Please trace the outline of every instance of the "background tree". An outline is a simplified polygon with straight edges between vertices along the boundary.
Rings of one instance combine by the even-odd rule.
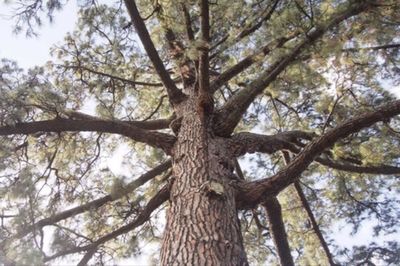
[[[125,0],[106,5],[95,1],[81,1],[77,29],[66,36],[64,44],[52,48],[53,61],[44,66],[23,71],[15,62],[2,59],[0,74],[1,238],[0,257],[5,265],[54,264],[61,259],[81,265],[97,262],[103,264],[140,254],[147,243],[160,243],[161,256],[152,263],[166,265],[234,265],[261,264],[303,265],[347,263],[354,265],[381,263],[396,264],[400,262],[398,241],[390,241],[397,232],[399,216],[399,122],[400,104],[384,88],[399,85],[400,5],[396,0],[339,0],[175,1]],[[66,2],[56,0],[18,2],[16,30],[34,34],[44,15],[51,18]],[[378,241],[347,249],[332,242],[335,224],[343,223],[357,232],[365,220],[371,226]],[[113,153],[123,150],[121,173],[110,171]]]

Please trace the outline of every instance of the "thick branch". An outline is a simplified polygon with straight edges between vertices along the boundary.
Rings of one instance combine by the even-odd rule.
[[[134,0],[126,0],[124,1],[133,24],[140,39],[149,57],[152,62],[154,67],[167,91],[168,96],[171,103],[174,104],[179,103],[184,98],[184,94],[177,88],[175,84],[166,70],[160,57],[152,41],[145,25],[140,15]]]
[[[187,37],[189,41],[193,41],[194,39],[194,34],[192,26],[192,22],[191,19],[190,14],[185,4],[186,3],[181,3],[181,5],[185,20],[186,31]]]
[[[289,131],[287,132],[279,133],[275,135],[264,135],[246,132],[243,132],[235,134],[230,138],[230,147],[232,154],[236,157],[249,153],[259,152],[271,154],[284,149],[287,150],[297,150],[297,147],[294,145],[301,139],[306,139],[311,140],[314,135],[310,133],[302,131]]]
[[[93,256],[95,250],[101,245],[108,241],[113,239],[123,234],[125,234],[133,230],[147,221],[154,210],[161,206],[164,202],[168,200],[169,196],[169,187],[165,186],[150,200],[146,206],[140,213],[135,220],[106,235],[105,235],[92,243],[85,246],[76,247],[71,249],[65,250],[57,253],[44,259],[45,262],[55,259],[59,257],[64,256],[75,253],[89,251]],[[90,258],[85,257],[84,260],[89,261]]]
[[[267,213],[269,223],[269,227],[271,235],[279,257],[280,265],[289,266],[294,266],[293,258],[292,258],[287,236],[284,223],[283,221],[282,214],[281,206],[279,202],[276,197],[269,197],[263,204],[264,207]]]
[[[308,165],[326,149],[332,146],[337,140],[344,138],[353,133],[355,133],[366,127],[368,127],[379,121],[385,121],[394,116],[400,114],[400,100],[398,100],[376,109],[376,111],[354,117],[353,119],[350,119],[307,144],[303,150],[282,170],[273,176],[268,178],[247,183],[243,182],[239,184],[239,189],[240,191],[238,200],[241,207],[251,207],[261,202],[264,197],[277,195],[282,190],[292,183],[296,181],[303,171],[307,169]]]
[[[209,14],[209,7],[208,0],[200,0],[200,32],[203,45],[199,47],[200,52],[199,63],[199,89],[201,95],[208,95],[209,91],[209,57],[208,57],[210,37]]]
[[[157,132],[141,129],[132,125],[117,121],[97,120],[75,120],[60,118],[55,118],[57,119],[24,123],[18,123],[13,126],[6,126],[0,127],[0,136],[19,134],[33,134],[39,132],[46,132],[81,131],[89,131],[103,133],[114,133],[128,137],[136,141],[145,143],[155,147],[163,149],[168,154],[175,140],[174,136],[164,133]]]
[[[320,25],[313,28],[307,33],[305,38],[286,55],[277,60],[274,64],[260,75],[257,79],[252,82],[245,88],[231,98],[218,113],[215,119],[215,124],[214,131],[221,136],[229,136],[241,119],[243,114],[254,100],[271,82],[275,80],[280,73],[297,58],[299,54],[314,43],[326,32],[343,21],[368,9],[371,4],[369,1],[351,1],[353,4],[347,4],[348,8],[344,11],[338,14],[333,15],[324,25]]]
[[[171,167],[171,162],[169,159],[167,162],[163,163],[147,172],[128,184],[126,186],[118,195],[108,195],[79,206],[69,209],[54,215],[48,218],[43,219],[38,221],[24,230],[20,232],[18,232],[14,238],[21,238],[34,230],[40,229],[45,226],[54,224],[60,221],[71,217],[92,209],[96,209],[100,207],[109,202],[116,200],[125,196],[144,184],[158,175],[159,175]]]
[[[157,130],[169,128],[170,123],[175,119],[174,115],[170,117],[165,119],[146,120],[138,121],[126,121],[122,120],[119,122],[135,127],[146,130]],[[107,121],[111,121],[109,120],[105,120],[99,117],[94,116],[86,114],[81,112],[70,110],[64,110],[63,113],[64,114],[69,118],[79,120],[88,120]]]
[[[299,144],[304,145],[299,140],[312,140],[316,135],[312,133],[301,131],[286,131],[288,132],[279,133],[275,135],[265,135],[246,132],[241,132],[233,135],[229,140],[230,150],[233,156],[237,157],[249,153],[259,152],[262,153],[272,154],[278,151],[287,150],[296,154],[300,153],[301,149],[297,147]],[[350,172],[368,174],[389,175],[400,174],[400,167],[385,165],[366,166],[336,161],[333,160],[324,155],[316,158],[315,161],[323,165],[333,169]]]

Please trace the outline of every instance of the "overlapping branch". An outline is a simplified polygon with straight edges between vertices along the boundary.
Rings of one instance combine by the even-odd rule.
[[[171,116],[171,117],[163,119],[147,120],[147,118],[141,121],[124,121],[122,120],[119,122],[142,129],[147,130],[156,130],[169,128],[170,123],[175,119],[175,115]],[[64,110],[63,113],[64,114],[69,118],[79,120],[90,120],[105,121],[102,118],[86,114],[78,111],[70,110]],[[105,120],[108,121],[110,120]]]
[[[169,160],[165,162],[150,170],[136,179],[125,186],[123,190],[119,191],[119,194],[115,195],[110,194],[101,198],[94,200],[84,204],[64,211],[47,218],[38,221],[24,230],[17,233],[13,238],[21,238],[25,236],[34,230],[42,229],[44,226],[51,225],[84,212],[93,209],[98,208],[109,202],[116,200],[125,196],[144,184],[155,177],[161,174],[171,167],[171,161]]]
[[[243,114],[254,100],[271,82],[275,80],[277,76],[301,54],[305,49],[309,47],[326,32],[347,19],[365,11],[372,6],[371,1],[352,1],[344,11],[335,14],[324,24],[316,26],[309,30],[303,40],[298,43],[292,50],[292,51],[280,58],[269,68],[262,73],[261,73],[259,77],[253,81],[245,88],[233,96],[223,107],[216,116],[215,121],[215,126],[214,131],[221,136],[229,136],[241,119]],[[340,11],[342,8],[338,8]]]
[[[140,16],[138,9],[134,0],[126,0],[124,1],[133,24],[140,39],[146,51],[149,58],[152,62],[154,67],[162,82],[166,90],[170,100],[171,104],[175,104],[179,102],[184,99],[184,95],[176,86],[169,74],[166,70],[164,65],[152,41],[144,22]]]
[[[70,69],[88,71],[86,72],[92,73],[96,75],[106,77],[111,79],[120,81],[126,84],[128,84],[132,86],[140,86],[157,87],[161,87],[164,85],[161,83],[157,83],[138,81],[132,80],[121,77],[111,74],[97,70],[89,68],[89,67],[78,65],[80,66],[68,65],[62,65],[63,68]]]
[[[113,133],[125,136],[135,141],[142,142],[154,147],[163,149],[167,153],[169,153],[172,146],[175,141],[175,137],[169,134],[146,130],[122,122],[109,120],[72,120],[58,117],[52,120],[48,120],[22,123],[18,123],[14,125],[0,127],[0,136],[20,134],[26,135],[41,132],[55,132],[76,131],[80,132],[87,131],[103,133]]]
[[[330,266],[335,266],[336,264],[333,259],[332,253],[330,252],[329,247],[323,236],[319,226],[309,204],[306,196],[300,184],[299,180],[297,180],[294,184],[295,189],[301,202],[304,209],[305,210],[310,221],[313,229],[318,238],[327,258],[329,262]],[[291,160],[290,156],[288,152],[283,152],[284,159],[286,164],[289,164]]]
[[[245,70],[258,61],[258,57],[267,55],[274,49],[282,47],[286,42],[294,38],[298,34],[293,34],[295,35],[285,38],[281,38],[275,41],[273,41],[265,45],[252,54],[246,57],[236,64],[222,73],[211,83],[210,88],[211,86],[210,92],[214,92],[225,83],[232,79],[237,75]]]
[[[351,52],[355,52],[368,50],[375,51],[380,50],[395,49],[399,49],[400,47],[400,43],[395,43],[391,44],[387,44],[374,46],[368,47],[349,48],[342,49],[344,50],[342,51]]]
[[[353,133],[355,133],[380,121],[385,121],[394,116],[400,114],[400,100],[387,104],[383,107],[378,108],[374,111],[366,114],[357,116],[343,123],[307,144],[301,152],[281,171],[271,177],[251,182],[241,182],[238,186],[239,193],[238,200],[239,205],[243,208],[254,206],[254,204],[260,203],[266,196],[271,196],[276,195],[282,190],[292,183],[296,181],[299,177],[315,159],[326,149],[332,146],[337,140],[344,138]]]
[[[91,256],[95,253],[99,246],[123,234],[125,234],[133,230],[147,221],[154,210],[161,206],[169,197],[169,186],[167,185],[160,190],[147,204],[137,217],[131,222],[121,227],[116,230],[101,237],[95,241],[89,244],[84,246],[76,247],[62,251],[47,257],[44,260],[45,262],[53,260],[59,257],[65,256],[71,254],[83,252],[88,252],[89,254],[82,259],[82,262],[86,262],[90,260]],[[80,265],[86,265],[81,263],[80,263]]]
[[[229,139],[230,150],[233,156],[237,157],[243,155],[247,153],[251,153],[258,152],[272,154],[278,151],[283,150],[297,150],[296,144],[302,139],[311,140],[315,135],[312,133],[301,131],[288,131],[272,135],[264,135],[247,132],[243,132],[235,134]]]
[[[249,153],[259,152],[262,153],[272,154],[278,151],[286,150],[296,154],[301,153],[301,148],[298,146],[304,146],[301,140],[312,140],[316,135],[310,132],[298,131],[290,131],[279,133],[275,135],[265,135],[246,132],[241,132],[233,135],[229,140],[230,150],[233,156],[237,157]],[[382,164],[380,165],[373,165],[369,166],[334,160],[333,160],[325,154],[314,159],[315,161],[323,165],[336,170],[358,173],[370,174],[387,175],[400,174],[400,167]]]
[[[245,28],[234,38],[234,42],[232,43],[236,43],[242,39],[248,36],[256,31],[265,23],[269,20],[276,9],[280,0],[275,0],[270,7],[268,7],[261,13],[265,13],[266,14],[262,15],[258,22],[250,26]],[[209,57],[213,58],[218,54],[228,48],[231,44],[227,44],[223,45],[222,44],[227,41],[230,36],[229,34],[226,34],[223,38],[210,48],[212,49],[210,50],[215,50],[219,46],[219,50]]]

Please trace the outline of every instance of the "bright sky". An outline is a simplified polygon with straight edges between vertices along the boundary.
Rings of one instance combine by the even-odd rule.
[[[0,43],[0,58],[7,58],[17,61],[20,67],[26,68],[42,64],[51,59],[49,54],[49,50],[52,44],[60,43],[63,39],[66,33],[73,30],[76,20],[77,8],[76,1],[69,1],[66,7],[62,11],[55,14],[55,20],[50,26],[46,18],[43,20],[44,24],[42,27],[37,30],[39,36],[27,38],[23,32],[17,35],[12,32],[15,21],[10,16],[13,12],[9,5],[6,5],[2,2],[0,2],[0,36],[2,36],[2,40]]]

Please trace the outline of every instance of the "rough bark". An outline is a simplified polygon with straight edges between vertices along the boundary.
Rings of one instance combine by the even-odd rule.
[[[167,220],[161,252],[161,265],[248,265],[246,255],[244,250],[236,208],[234,190],[230,184],[233,177],[233,165],[226,156],[224,140],[214,137],[208,132],[204,133],[204,119],[193,109],[197,105],[188,100],[181,109],[179,113],[186,114],[182,120],[177,142],[173,149],[173,174],[175,178],[170,195],[170,206],[167,216]]]

